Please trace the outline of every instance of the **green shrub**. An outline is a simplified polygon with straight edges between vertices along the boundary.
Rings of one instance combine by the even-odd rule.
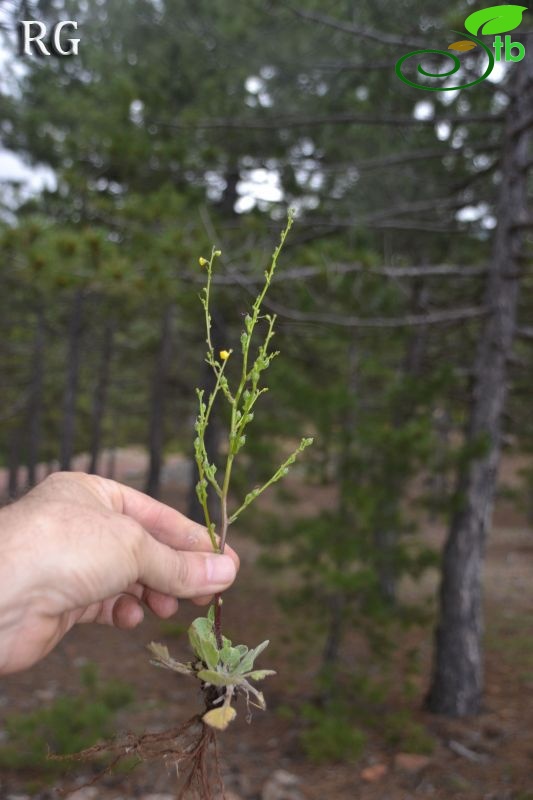
[[[285,704],[281,704],[274,710],[278,718],[285,721],[293,721],[295,717],[295,712],[289,705]]]
[[[366,740],[365,734],[356,728],[341,710],[336,708],[323,710],[312,706],[305,706],[301,715],[309,722],[309,726],[300,736],[301,743],[308,758],[315,763],[355,760],[361,756]]]
[[[402,710],[400,711],[388,714],[384,717],[383,726],[383,735],[388,744],[407,752],[428,755],[432,753],[435,747],[435,743],[433,738],[424,726],[414,720],[408,710]]]
[[[115,679],[101,684],[94,664],[87,664],[81,672],[82,690],[76,696],[66,695],[59,696],[48,706],[26,713],[15,713],[8,716],[4,724],[8,735],[7,743],[0,747],[0,768],[25,771],[35,774],[54,776],[68,769],[68,763],[51,761],[47,758],[49,753],[65,755],[75,753],[91,745],[100,739],[112,735],[114,718],[117,711],[130,703],[134,697],[132,687]]]

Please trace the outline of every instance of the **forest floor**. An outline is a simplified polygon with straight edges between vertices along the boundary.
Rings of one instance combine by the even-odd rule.
[[[507,500],[499,502],[488,548],[485,573],[486,655],[486,686],[484,708],[480,717],[457,721],[434,717],[421,710],[431,665],[432,633],[428,625],[409,632],[409,646],[419,648],[420,668],[409,705],[414,719],[426,729],[435,746],[430,755],[410,759],[404,748],[384,743],[383,737],[370,733],[362,755],[342,763],[312,764],[305,755],[299,739],[303,724],[299,710],[312,691],[313,659],[307,659],[290,646],[290,627],[274,596],[280,580],[257,566],[258,546],[241,534],[234,537],[232,542],[243,558],[238,583],[225,597],[225,614],[230,634],[238,631],[238,639],[253,645],[268,637],[273,642],[259,665],[277,669],[279,674],[264,685],[269,708],[266,713],[257,712],[248,726],[243,712],[219,740],[228,800],[409,800],[413,798],[472,800],[533,800],[533,532]],[[134,687],[135,700],[117,713],[113,724],[116,731],[162,730],[177,725],[200,710],[199,694],[180,676],[150,667],[144,645],[152,640],[165,642],[176,659],[187,660],[186,626],[198,613],[198,609],[184,602],[174,622],[164,624],[147,613],[145,623],[134,632],[125,633],[102,626],[81,626],[71,632],[48,658],[28,671],[0,681],[0,752],[7,739],[4,727],[7,717],[24,715],[54,703],[63,695],[79,695],[84,664],[95,663],[100,681],[119,680]],[[95,786],[72,795],[72,800],[170,800],[175,794],[175,773],[162,765],[143,765],[132,773],[107,776]],[[9,800],[57,797],[39,769],[23,768],[14,771],[5,764],[0,772],[0,799]],[[293,487],[310,512],[329,501],[318,492]],[[163,499],[183,508],[183,483],[167,481]],[[424,542],[440,547],[444,531],[440,525],[421,526]],[[77,763],[70,772],[69,791],[91,776],[90,767]],[[437,585],[436,574],[431,573],[416,587],[416,595],[434,597]],[[348,657],[357,663],[359,643],[350,639]],[[66,786],[62,779],[55,779],[56,787]]]

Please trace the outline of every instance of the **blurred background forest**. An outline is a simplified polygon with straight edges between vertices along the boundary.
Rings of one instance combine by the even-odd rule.
[[[280,490],[240,521],[234,544],[244,557],[240,583],[229,593],[227,618],[241,631],[269,636],[280,675],[267,691],[271,712],[223,738],[226,783],[235,797],[268,799],[436,797],[533,799],[533,632],[532,623],[533,417],[531,413],[533,314],[531,179],[533,110],[533,41],[528,13],[513,37],[527,44],[523,62],[498,65],[487,81],[463,91],[423,92],[400,82],[393,69],[400,55],[422,48],[447,48],[468,14],[482,6],[471,2],[260,0],[2,0],[0,96],[0,270],[0,429],[1,489],[7,502],[53,470],[81,469],[127,481],[200,520],[191,455],[197,386],[211,387],[198,294],[204,279],[197,258],[221,248],[215,279],[214,346],[237,349],[243,320],[291,206],[298,214],[266,306],[278,315],[277,347],[282,353],[270,370],[270,386],[244,452],[239,479],[244,491],[269,475],[278,458],[303,434],[316,440]],[[151,622],[130,637],[111,631],[76,631],[42,666],[6,680],[0,694],[0,792],[46,796],[46,781],[62,779],[45,759],[46,747],[70,752],[120,728],[156,726],[168,717],[169,696],[179,708],[195,701],[170,677],[144,666],[143,643],[157,636],[186,657],[187,609],[175,623]],[[78,20],[79,54],[65,57],[22,57],[16,53],[16,20]],[[142,778],[117,776],[86,798],[172,792],[172,775]],[[462,72],[470,79],[483,73],[482,53],[462,53]],[[208,442],[213,459],[220,455],[224,418],[216,418]]]

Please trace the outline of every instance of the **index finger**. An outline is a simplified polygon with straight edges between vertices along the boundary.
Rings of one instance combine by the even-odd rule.
[[[195,522],[175,509],[137,490],[114,481],[101,478],[104,488],[116,511],[132,518],[159,541],[177,550],[212,552],[212,545],[206,527]],[[226,545],[225,554],[230,556],[239,569],[240,561],[238,555],[230,546]]]

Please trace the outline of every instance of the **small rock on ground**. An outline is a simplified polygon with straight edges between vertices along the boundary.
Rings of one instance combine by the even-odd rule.
[[[95,786],[85,786],[87,787],[82,787],[67,795],[65,800],[96,800],[99,793],[99,789]]]
[[[303,795],[297,787],[301,780],[297,776],[285,770],[276,770],[266,782],[263,787],[261,796],[261,800],[303,800]]]
[[[394,759],[394,764],[396,768],[410,773],[417,773],[423,770],[431,763],[431,759],[427,756],[419,754],[403,753],[397,753]]]
[[[388,770],[388,766],[383,763],[380,763],[369,766],[362,770],[361,775],[362,780],[369,783],[376,782],[383,778],[387,774]]]
[[[153,793],[142,796],[141,800],[175,800],[175,795],[170,794],[166,793]]]

